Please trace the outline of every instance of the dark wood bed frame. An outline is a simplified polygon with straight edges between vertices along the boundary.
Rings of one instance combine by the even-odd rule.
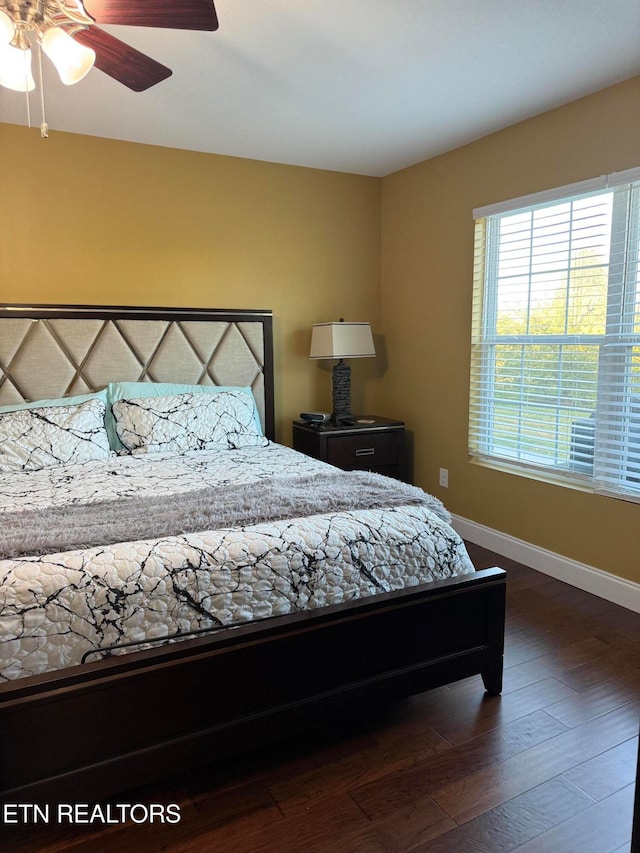
[[[505,612],[505,571],[495,568],[312,611],[263,620],[172,644],[0,684],[0,800],[13,803],[93,802],[299,730],[368,703],[404,696],[480,673],[488,694],[501,693]],[[273,388],[270,313],[258,312],[255,321],[265,324],[266,433],[273,438]],[[43,316],[44,307],[0,309],[0,315]],[[84,315],[101,316],[122,309],[87,307]],[[216,312],[246,320],[246,312]],[[144,316],[156,315],[160,310],[148,309]]]

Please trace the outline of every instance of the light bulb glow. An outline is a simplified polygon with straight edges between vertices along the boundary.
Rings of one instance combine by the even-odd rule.
[[[57,27],[47,30],[42,38],[42,48],[55,66],[63,83],[68,86],[79,82],[91,69],[95,61],[95,52],[91,49],[79,44],[62,29]]]
[[[0,45],[0,85],[13,90],[22,92],[31,91],[36,87],[31,70],[31,50],[18,48],[8,45]]]
[[[9,44],[13,38],[15,33],[15,27],[9,16],[0,9],[0,45]]]

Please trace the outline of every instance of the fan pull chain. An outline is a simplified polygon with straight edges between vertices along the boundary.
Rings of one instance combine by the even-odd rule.
[[[42,120],[40,128],[41,130],[41,136],[43,139],[48,138],[48,125],[46,121],[44,91],[44,82],[42,66],[42,48],[40,42],[38,42],[38,53],[39,75],[41,102],[41,110]]]
[[[27,118],[27,122],[28,128],[31,128],[31,121],[30,104],[28,86],[28,67],[26,53],[25,51],[24,56],[25,78],[25,95]]]

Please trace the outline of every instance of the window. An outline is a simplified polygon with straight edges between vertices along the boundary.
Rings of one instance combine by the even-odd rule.
[[[475,228],[474,300],[470,406],[470,455],[489,463],[521,466],[524,472],[550,473],[609,494],[640,501],[640,168],[474,211]]]

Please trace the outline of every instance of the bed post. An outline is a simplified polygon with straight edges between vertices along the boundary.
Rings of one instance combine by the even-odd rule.
[[[506,599],[506,585],[502,584],[496,587],[487,611],[488,621],[488,640],[491,651],[491,656],[482,669],[481,674],[486,692],[492,696],[500,695],[502,691],[503,675],[503,663]]]

